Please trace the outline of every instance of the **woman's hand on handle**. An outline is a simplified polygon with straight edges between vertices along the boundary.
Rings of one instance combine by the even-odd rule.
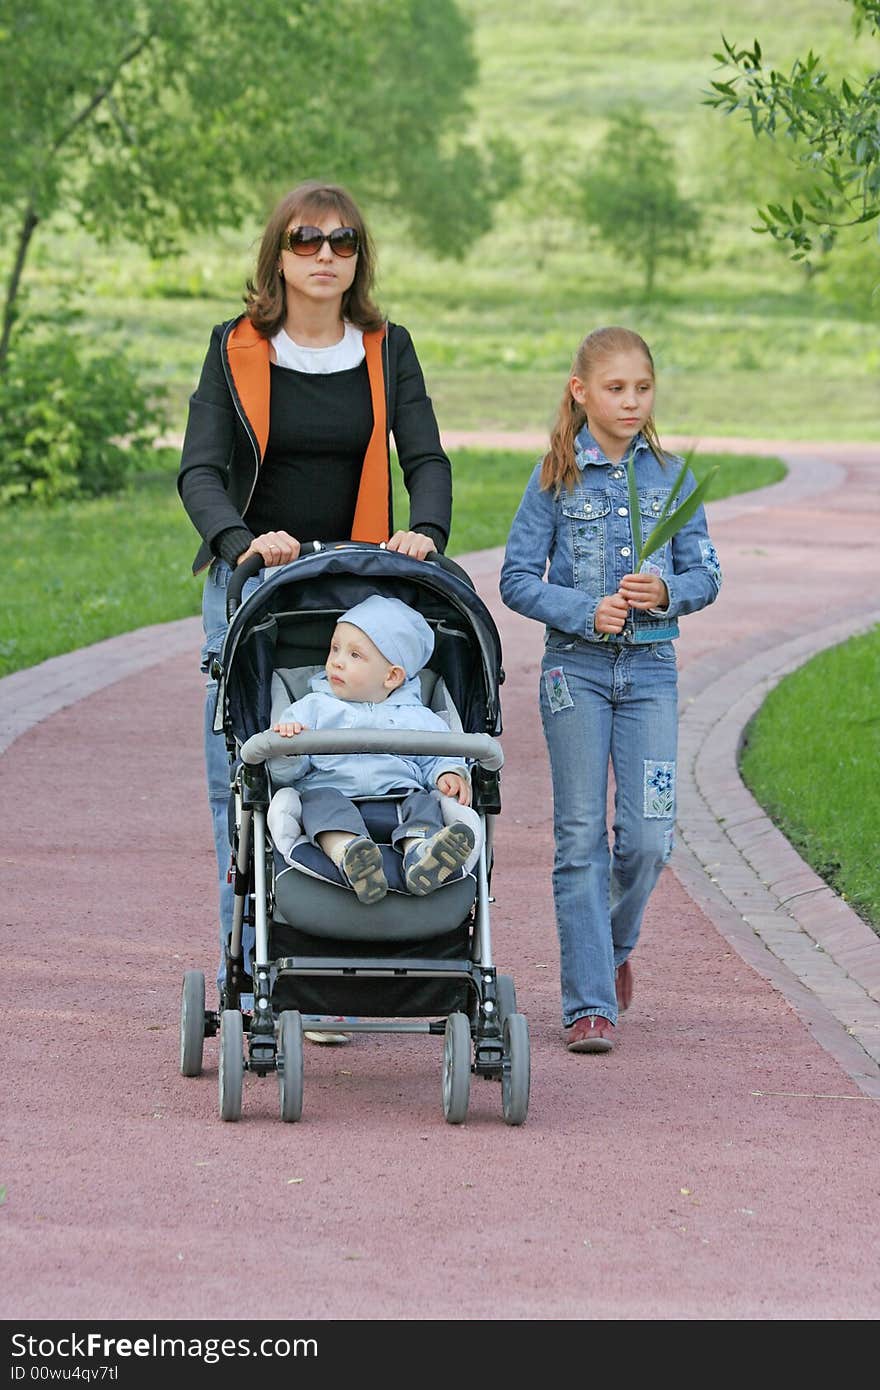
[[[427,536],[415,531],[405,531],[397,530],[386,544],[386,549],[394,551],[415,558],[423,560],[437,549],[434,542]]]
[[[255,537],[249,546],[238,558],[236,562],[238,566],[252,555],[259,554],[267,567],[282,565],[297,559],[300,553],[300,542],[285,531],[274,531]]]

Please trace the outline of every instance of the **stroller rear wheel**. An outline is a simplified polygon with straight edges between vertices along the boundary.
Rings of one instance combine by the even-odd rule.
[[[192,970],[185,972],[182,992],[180,1026],[180,1070],[182,1075],[190,1077],[200,1075],[202,1070],[203,1050],[205,1031],[205,978],[202,972]]]
[[[279,1027],[277,1065],[279,1077],[281,1119],[286,1122],[296,1122],[301,1118],[303,1098],[303,1030],[301,1012],[294,1010],[285,1010],[280,1014]]]
[[[238,1121],[241,1113],[243,1073],[244,1068],[243,1051],[244,1032],[242,1014],[237,1010],[228,1009],[223,1011],[220,1022],[219,1081],[219,1103],[221,1119],[228,1121]]]
[[[502,1109],[505,1122],[512,1126],[521,1125],[525,1120],[528,1110],[530,1087],[530,1044],[527,1020],[524,1014],[512,1013],[503,1022],[504,1057],[502,1075]]]
[[[442,1086],[443,1109],[447,1123],[459,1124],[464,1122],[469,1101],[471,1070],[471,1034],[468,1016],[462,1012],[453,1012],[446,1018]]]

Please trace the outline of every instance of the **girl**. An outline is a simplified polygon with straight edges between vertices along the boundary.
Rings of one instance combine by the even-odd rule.
[[[633,572],[634,543],[629,513],[626,461],[633,459],[643,537],[651,532],[680,468],[659,444],[653,419],[655,376],[651,352],[638,333],[610,326],[590,333],[578,348],[544,460],[534,469],[512,524],[501,572],[500,593],[507,607],[546,624],[539,701],[553,784],[555,848],[553,886],[560,954],[563,1021],[568,1049],[577,1052],[607,1052],[613,1047],[619,1014],[629,1006],[633,985],[630,955],[638,940],[646,903],[673,846],[677,728],[677,675],[673,645],[680,615],[703,608],[716,599],[722,578],[702,507],[638,573]],[[613,850],[609,853],[606,813],[609,758],[615,775]],[[689,471],[676,502],[692,493],[697,483]]]
[[[244,314],[214,328],[198,385],[191,399],[178,480],[182,502],[203,540],[192,569],[207,572],[203,600],[202,670],[208,675],[205,727],[206,766],[220,881],[220,989],[226,972],[225,945],[231,932],[232,888],[227,879],[231,854],[228,835],[229,765],[224,735],[212,733],[216,683],[209,672],[226,630],[226,591],[232,568],[257,553],[270,568],[296,559],[303,541],[368,540],[420,559],[446,545],[451,517],[451,471],[408,330],[385,320],[373,300],[374,253],[364,220],[352,197],[342,187],[307,180],[286,194],[275,207],[263,232],[254,279],[248,282]],[[388,435],[391,431],[410,500],[409,529],[392,528]],[[246,598],[260,578],[245,587]]]

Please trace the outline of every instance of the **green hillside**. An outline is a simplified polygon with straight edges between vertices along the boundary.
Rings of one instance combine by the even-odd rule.
[[[880,438],[880,303],[870,297],[880,272],[876,232],[850,237],[828,268],[808,280],[767,238],[752,234],[756,205],[775,197],[791,175],[777,149],[755,142],[745,126],[703,106],[722,36],[743,44],[758,35],[769,61],[783,68],[811,48],[856,77],[878,61],[876,40],[854,37],[845,0],[726,0],[653,0],[653,4],[578,0],[463,0],[474,21],[482,77],[474,94],[474,137],[503,130],[522,152],[526,182],[499,209],[496,229],[478,242],[462,227],[463,260],[436,260],[390,209],[369,208],[379,244],[380,298],[389,316],[412,329],[443,428],[546,428],[580,336],[599,323],[624,322],[642,331],[653,348],[660,373],[659,424],[669,433],[816,439]],[[63,234],[39,231],[26,275],[35,302],[48,305],[60,284],[86,293],[90,327],[106,341],[118,341],[167,401],[169,430],[179,432],[212,324],[239,311],[264,206],[257,194],[244,228],[193,240],[185,256],[155,264],[128,242],[102,250],[72,227]],[[638,267],[613,257],[572,216],[570,181],[605,132],[608,113],[635,99],[675,147],[682,192],[698,201],[704,214],[703,263],[697,267],[662,266],[651,302],[644,301]],[[298,168],[293,155],[271,198],[305,174],[326,172]]]

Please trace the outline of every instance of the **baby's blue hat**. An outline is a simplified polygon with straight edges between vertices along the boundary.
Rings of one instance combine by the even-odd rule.
[[[428,662],[434,647],[434,635],[428,623],[419,613],[398,599],[374,594],[341,615],[338,621],[355,625],[367,635],[386,659],[393,665],[400,665],[410,679]]]

